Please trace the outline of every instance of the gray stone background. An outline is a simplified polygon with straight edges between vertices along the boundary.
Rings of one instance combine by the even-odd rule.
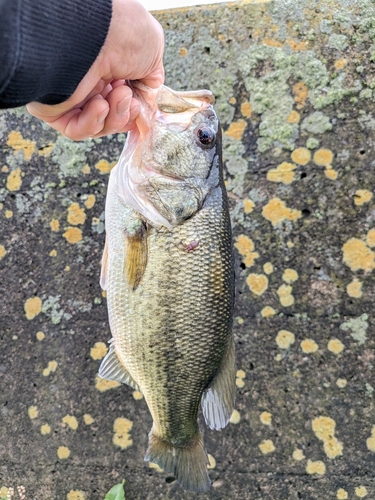
[[[212,490],[201,499],[375,499],[374,329],[375,209],[373,190],[375,179],[375,3],[371,0],[281,0],[272,2],[250,1],[157,13],[166,33],[166,84],[176,89],[210,88],[216,96],[224,134],[224,159],[236,247],[237,307],[234,327],[239,372],[236,410],[228,427],[222,432],[205,431],[205,442],[211,457]],[[0,113],[0,338],[1,352],[0,499],[23,485],[25,500],[102,500],[111,486],[125,478],[126,499],[192,499],[198,496],[182,491],[174,479],[143,462],[151,420],[144,401],[128,387],[97,382],[96,374],[110,337],[105,300],[98,284],[104,236],[104,202],[109,170],[119,157],[124,141],[123,135],[73,144],[19,109]]]

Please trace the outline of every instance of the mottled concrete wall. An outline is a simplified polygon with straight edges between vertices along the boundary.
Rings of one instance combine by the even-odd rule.
[[[224,132],[224,151],[227,185],[230,197],[237,259],[237,307],[235,327],[239,371],[237,408],[227,429],[219,433],[206,431],[205,440],[211,459],[213,488],[203,499],[336,499],[375,498],[374,470],[375,462],[374,353],[375,209],[373,191],[375,180],[375,3],[370,0],[282,1],[247,2],[157,14],[166,31],[166,56],[167,84],[177,89],[210,88],[215,94]],[[0,488],[25,486],[27,499],[100,500],[111,486],[125,477],[127,499],[192,499],[173,480],[142,462],[151,421],[143,400],[129,388],[95,379],[109,336],[105,301],[98,284],[99,264],[104,238],[104,200],[109,170],[119,155],[125,137],[121,136],[72,144],[20,110],[0,114],[0,182],[1,362]]]

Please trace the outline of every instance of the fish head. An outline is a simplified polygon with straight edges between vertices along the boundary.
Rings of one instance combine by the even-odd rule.
[[[157,89],[152,89],[139,82],[131,82],[133,93],[141,105],[141,110],[136,120],[134,129],[129,132],[123,155],[123,161],[120,160],[123,182],[119,184],[119,194],[127,204],[147,218],[152,225],[171,227],[192,215],[202,204],[209,188],[213,165],[217,167],[221,150],[220,129],[219,122],[213,107],[214,97],[210,91],[202,90],[187,92],[177,92],[163,85]],[[172,209],[174,204],[178,204],[176,210]],[[174,212],[182,214],[179,218]]]

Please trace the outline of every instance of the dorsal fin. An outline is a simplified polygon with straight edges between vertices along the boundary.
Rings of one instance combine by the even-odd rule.
[[[143,276],[147,265],[148,255],[147,232],[147,228],[145,223],[142,223],[138,229],[132,234],[126,232],[126,246],[125,269],[125,274],[128,282],[133,291],[137,288]]]

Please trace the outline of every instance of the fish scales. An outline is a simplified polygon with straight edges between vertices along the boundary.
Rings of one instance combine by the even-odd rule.
[[[183,486],[194,491],[205,491],[209,485],[206,469],[207,460],[198,427],[197,416],[202,399],[207,394],[205,417],[211,428],[224,427],[228,421],[233,403],[235,370],[233,352],[232,322],[234,289],[233,258],[230,221],[220,159],[220,130],[216,138],[217,156],[209,166],[212,186],[201,207],[194,215],[171,227],[154,226],[125,202],[119,194],[117,165],[112,171],[107,194],[106,213],[107,250],[105,278],[110,325],[113,338],[110,352],[105,360],[101,376],[109,378],[105,370],[109,363],[115,363],[114,356],[128,379],[121,379],[143,393],[153,419],[153,425],[147,457],[175,475]],[[141,223],[147,226],[143,244],[147,252],[147,262],[139,283],[134,289],[124,275],[130,244],[126,230]],[[219,380],[216,388],[209,393],[210,385]]]

